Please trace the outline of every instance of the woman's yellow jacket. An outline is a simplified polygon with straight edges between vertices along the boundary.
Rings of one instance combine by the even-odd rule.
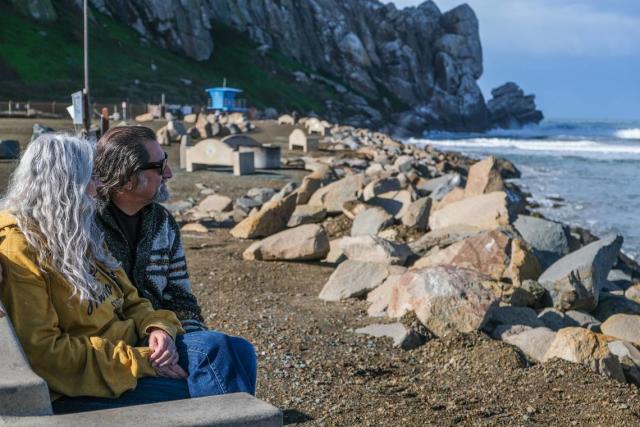
[[[61,274],[46,268],[44,272],[40,269],[34,252],[21,232],[14,217],[4,211],[0,213],[0,258],[4,278],[0,286],[0,298],[4,305],[34,371],[48,382],[53,400],[61,395],[74,396],[117,397],[124,392],[135,388],[138,378],[157,375],[149,362],[150,348],[140,344],[153,326],[162,329],[174,338],[177,333],[184,333],[174,313],[166,310],[154,310],[148,300],[140,297],[122,269],[111,271],[98,264],[96,278],[105,286],[96,301],[82,301],[76,296],[72,296],[72,287]]]

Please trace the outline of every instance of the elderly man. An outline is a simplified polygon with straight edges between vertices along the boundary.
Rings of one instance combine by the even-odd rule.
[[[187,332],[206,329],[196,298],[192,293],[179,228],[175,220],[167,210],[159,204],[170,197],[166,182],[173,175],[167,161],[167,155],[160,146],[153,131],[143,126],[125,126],[112,128],[102,136],[97,145],[94,169],[103,186],[99,188],[98,224],[104,232],[106,242],[114,257],[119,261],[142,297],[149,299],[154,308],[173,310]]]

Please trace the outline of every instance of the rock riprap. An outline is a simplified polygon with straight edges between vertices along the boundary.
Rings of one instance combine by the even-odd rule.
[[[513,224],[516,229],[533,249],[543,268],[547,268],[570,251],[568,238],[563,225],[559,223],[540,218],[524,215],[519,215]]]
[[[254,243],[244,251],[243,258],[249,260],[264,260],[266,261],[275,260],[304,261],[309,260],[321,260],[329,253],[329,241],[326,232],[321,226],[314,224],[308,224],[282,231],[272,235],[260,241]]]
[[[639,345],[640,345],[640,315],[620,314],[615,314],[607,319],[601,326],[602,333]]]
[[[385,228],[393,224],[393,217],[380,207],[369,207],[356,214],[353,223],[351,231],[351,236],[376,235]]]
[[[579,363],[590,367],[593,371],[620,381],[625,382],[625,377],[622,367],[617,357],[613,354],[609,348],[608,343],[613,340],[603,335],[582,328],[572,327],[559,330],[544,357],[542,361],[547,361],[554,358],[560,358],[575,363]]]
[[[511,335],[503,338],[504,341],[517,347],[528,357],[534,361],[539,362],[543,362],[546,353],[555,339],[556,333],[553,331],[545,327],[536,327],[517,334]]]
[[[493,230],[509,224],[510,220],[510,213],[508,207],[507,193],[500,191],[466,198],[458,202],[450,204],[441,209],[437,210],[430,215],[429,224],[431,230],[435,230],[456,225],[466,225],[482,230]]]
[[[246,218],[232,229],[231,233],[234,237],[241,238],[250,239],[269,236],[280,231],[285,229],[296,206],[296,194],[293,193],[288,196],[280,200],[265,203],[258,212]]]
[[[496,157],[490,156],[476,163],[472,166],[469,169],[467,181],[465,189],[465,197],[475,196],[488,193],[500,191],[504,191],[504,185],[497,162]]]
[[[345,299],[364,296],[368,292],[382,284],[389,274],[389,266],[384,264],[372,262],[350,260],[346,260],[339,265],[324,286],[319,295],[319,298],[326,301],[337,301]]]
[[[553,300],[554,307],[562,311],[574,309],[589,311],[595,309],[598,304],[600,292],[605,286],[608,274],[617,259],[622,243],[622,236],[610,235],[565,256],[552,265],[540,276],[539,281],[549,292]]]
[[[345,256],[351,260],[378,262],[385,264],[389,264],[404,265],[411,253],[410,249],[407,245],[390,241],[383,238],[369,235],[364,236],[350,237],[343,238],[340,242],[340,247]]]
[[[481,329],[489,318],[490,312],[498,307],[500,296],[494,292],[494,288],[486,283],[491,279],[473,270],[453,267],[435,267],[407,271],[393,286],[387,310],[388,315],[393,318],[398,318],[412,311],[416,314],[417,318],[432,332],[439,336],[445,335],[456,332],[469,332]]]
[[[345,202],[357,200],[360,192],[365,184],[365,178],[363,174],[351,175],[320,188],[312,194],[308,202],[309,205],[322,206],[329,213],[340,213]]]

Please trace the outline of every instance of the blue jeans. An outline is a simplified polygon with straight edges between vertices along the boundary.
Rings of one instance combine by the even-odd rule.
[[[84,396],[76,397],[62,397],[52,403],[54,413],[58,414],[106,409],[174,400],[239,392],[255,394],[257,367],[256,355],[253,347],[247,340],[213,331],[199,331],[177,336],[176,345],[179,355],[179,364],[189,374],[186,380],[158,377],[148,377],[139,379],[136,388],[126,392],[117,398],[104,398]]]

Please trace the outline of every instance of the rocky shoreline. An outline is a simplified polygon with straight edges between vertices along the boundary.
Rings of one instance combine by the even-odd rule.
[[[255,240],[242,254],[244,260],[300,262],[319,261],[335,268],[317,297],[336,304],[352,298],[368,301],[367,315],[381,320],[355,332],[393,339],[395,347],[412,349],[435,337],[480,331],[517,347],[532,365],[558,358],[587,366],[596,372],[623,382],[640,385],[640,328],[640,267],[620,251],[623,237],[612,235],[598,240],[586,230],[574,228],[532,214],[524,193],[507,179],[520,176],[516,167],[508,161],[490,157],[476,162],[457,154],[406,145],[384,134],[346,126],[332,126],[319,151],[301,156],[289,151],[284,164],[298,165],[312,172],[303,178],[299,187],[290,182],[277,192],[269,188],[254,188],[235,201],[221,194],[206,195],[197,205],[180,213],[186,232],[208,232],[208,226],[230,225],[234,238]],[[311,120],[304,118],[297,125],[302,126]]]

